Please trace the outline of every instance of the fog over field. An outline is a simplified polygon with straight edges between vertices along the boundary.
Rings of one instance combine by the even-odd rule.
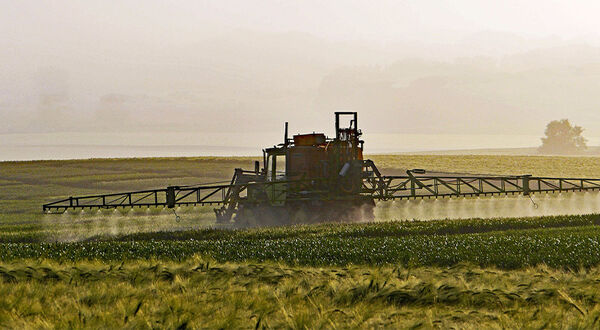
[[[234,133],[243,148],[280,136],[283,121],[290,121],[292,132],[333,129],[332,112],[338,110],[359,111],[359,125],[370,134],[452,135],[494,137],[488,141],[497,141],[507,136],[525,136],[529,138],[475,147],[534,147],[549,120],[567,118],[586,129],[585,134],[593,143],[600,134],[600,31],[599,2],[502,1],[495,4],[469,0],[453,1],[304,1],[295,3],[271,1],[88,1],[5,1],[0,6],[0,132],[6,144],[41,140],[33,134],[46,133],[42,144],[62,144],[60,133],[141,133],[162,141],[148,144],[169,144],[168,134],[198,134],[197,145],[237,145],[235,140],[209,142],[203,135]],[[456,144],[457,139],[431,143],[438,150],[474,147],[468,143]],[[407,139],[414,149],[427,149],[426,138]],[[108,144],[145,144],[124,136]],[[375,148],[386,149],[386,140],[376,138]],[[103,144],[91,138],[80,143]]]

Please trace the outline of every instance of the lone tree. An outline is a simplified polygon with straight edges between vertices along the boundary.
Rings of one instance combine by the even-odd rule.
[[[568,119],[551,121],[546,127],[545,133],[546,137],[541,138],[542,144],[539,148],[539,153],[562,154],[573,154],[582,152],[587,149],[586,140],[582,135],[584,129],[579,126],[572,126]]]

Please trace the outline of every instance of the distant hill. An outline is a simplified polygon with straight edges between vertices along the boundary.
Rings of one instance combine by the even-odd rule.
[[[55,48],[42,47],[33,51],[34,57],[18,56],[4,66],[19,68],[14,75],[0,81],[0,132],[125,131],[153,131],[250,132],[279,131],[284,120],[290,122],[292,130],[306,131],[323,129],[322,120],[331,118],[332,111],[347,110],[360,111],[360,126],[367,132],[394,133],[522,134],[542,136],[546,122],[567,117],[575,124],[583,126],[591,137],[600,132],[600,100],[597,96],[600,77],[600,48],[583,44],[529,40],[508,34],[480,33],[457,44],[435,45],[408,42],[386,45],[357,41],[333,41],[302,33],[269,33],[257,31],[237,30],[184,44],[104,54],[77,44],[61,45],[59,57]],[[53,58],[52,67],[64,87],[58,100],[48,106],[48,89],[33,87],[50,85],[36,78],[37,58]],[[15,53],[26,53],[26,43],[8,43],[3,47]]]
[[[552,120],[566,118],[584,127],[591,136],[600,130],[600,100],[597,96],[600,77],[600,48],[573,45],[569,47],[559,47],[543,49],[517,54],[499,59],[471,57],[449,62],[426,60],[401,60],[388,66],[376,67],[347,67],[336,70],[323,79],[315,104],[317,108],[324,112],[336,109],[353,109],[361,112],[365,129],[389,132],[418,133],[429,132],[441,133],[506,134],[543,134],[545,124]]]

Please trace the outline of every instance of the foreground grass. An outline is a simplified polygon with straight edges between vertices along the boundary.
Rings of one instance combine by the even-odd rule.
[[[524,325],[533,328],[553,327],[560,328],[597,328],[600,317],[600,288],[597,284],[600,277],[600,269],[595,268],[578,272],[566,272],[539,267],[507,272],[491,268],[483,269],[462,264],[449,268],[355,267],[293,267],[270,263],[219,263],[201,258],[192,258],[180,263],[156,261],[116,262],[105,263],[93,262],[59,263],[45,260],[14,263],[0,263],[0,326],[10,328],[99,328],[299,328],[362,327],[403,327],[518,328]]]

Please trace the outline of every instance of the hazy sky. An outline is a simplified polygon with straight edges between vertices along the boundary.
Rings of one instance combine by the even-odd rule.
[[[148,132],[158,129],[173,131],[277,131],[285,119],[301,129],[314,130],[336,110],[358,110],[366,130],[386,133],[446,134],[461,133],[542,135],[545,123],[553,119],[569,118],[585,127],[589,136],[600,136],[600,36],[600,1],[503,0],[405,1],[316,1],[226,1],[90,0],[80,1],[0,0],[0,129],[0,133],[132,130]]]
[[[275,32],[300,31],[323,37],[343,39],[359,39],[377,42],[387,42],[406,39],[446,42],[460,38],[470,33],[488,30],[510,32],[529,37],[598,38],[600,5],[599,1],[513,0],[493,1],[471,0],[438,1],[426,0],[404,1],[383,0],[375,1],[342,0],[338,1],[307,0],[299,1],[249,1],[245,0],[191,1],[126,0],[114,1],[95,0],[77,1],[1,0],[0,5],[0,27],[3,32],[1,38],[24,43],[46,40],[49,44],[55,41],[75,42],[83,40],[96,43],[118,43],[132,38],[149,43],[166,42],[192,42],[220,31],[235,28],[248,28]]]

